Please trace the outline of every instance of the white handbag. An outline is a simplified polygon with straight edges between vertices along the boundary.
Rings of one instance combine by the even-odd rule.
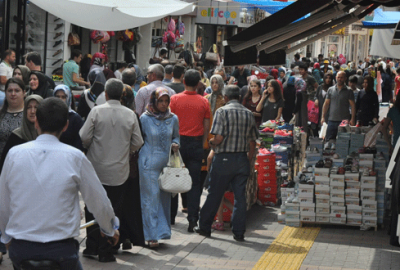
[[[171,159],[175,154],[170,154],[168,162],[166,167],[164,167],[158,179],[160,189],[166,192],[173,193],[183,193],[187,192],[191,189],[192,185],[192,180],[190,176],[188,168],[184,168],[184,164],[181,156],[179,150],[178,152],[180,164],[178,166],[174,167],[171,166]],[[171,153],[171,148],[169,152]]]

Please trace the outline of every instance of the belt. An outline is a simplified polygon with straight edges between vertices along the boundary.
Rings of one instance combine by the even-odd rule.
[[[202,140],[203,138],[203,136],[185,136],[181,135],[180,138],[180,139],[191,140]]]

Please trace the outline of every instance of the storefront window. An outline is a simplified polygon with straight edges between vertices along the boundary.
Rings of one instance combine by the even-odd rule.
[[[34,51],[38,52],[44,60],[45,48],[46,12],[33,4],[31,2],[27,2],[26,9],[26,22],[25,49],[25,53],[29,52]],[[56,43],[50,40],[48,45],[47,45],[49,49],[55,46]],[[56,24],[55,28],[48,29],[49,32],[58,32],[56,28],[60,26]],[[11,35],[14,35],[15,32],[10,31]],[[56,47],[53,51],[57,51]],[[16,0],[11,2],[17,2]],[[12,40],[12,37],[9,39]]]
[[[327,44],[323,41],[322,43],[321,41],[321,47],[320,54],[321,54],[325,55],[326,45]],[[322,39],[325,40],[325,38]]]
[[[329,42],[335,43],[339,42],[339,36],[329,36]]]

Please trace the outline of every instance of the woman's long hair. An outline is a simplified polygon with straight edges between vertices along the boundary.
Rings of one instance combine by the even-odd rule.
[[[281,99],[283,99],[281,88],[278,82],[274,79],[273,79],[268,82],[269,83],[271,83],[271,85],[274,89],[273,94],[276,101],[276,102],[280,100]]]
[[[14,83],[18,85],[22,90],[23,91],[25,92],[25,86],[24,82],[20,79],[15,77],[10,77],[12,78],[8,79],[5,85],[5,91],[7,91],[9,84]],[[9,104],[8,103],[7,98],[5,98],[4,101],[2,108],[0,110],[0,121],[2,120],[4,116],[7,112]]]
[[[244,97],[243,99],[244,101],[249,100],[252,98],[252,93],[250,89],[250,85],[252,82],[256,84],[259,88],[259,94],[262,95],[261,89],[262,89],[260,80],[256,79],[254,79],[250,81],[247,92]]]

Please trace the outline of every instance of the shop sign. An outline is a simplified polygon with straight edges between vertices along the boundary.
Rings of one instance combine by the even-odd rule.
[[[240,20],[239,16],[240,4],[235,2],[220,2],[207,0],[205,1],[199,1],[198,6],[196,21],[196,23],[203,24],[226,25],[238,26]]]

